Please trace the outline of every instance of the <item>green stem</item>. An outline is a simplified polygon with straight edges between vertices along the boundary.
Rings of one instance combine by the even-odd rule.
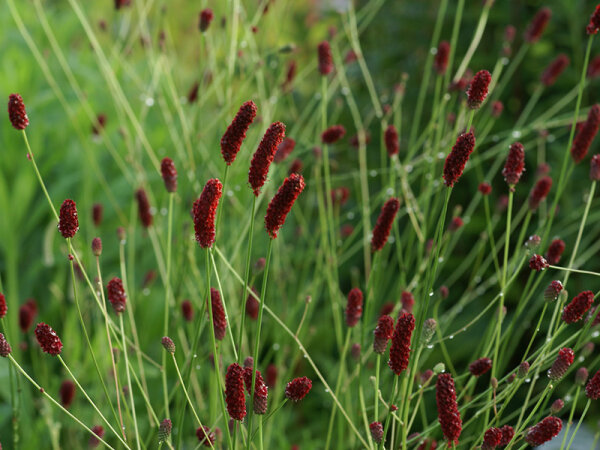
[[[131,381],[129,365],[128,356],[128,349],[126,344],[124,327],[123,322],[123,315],[119,313],[119,321],[121,333],[123,341],[122,343],[123,347],[123,354],[125,359],[126,367],[127,384],[129,392],[128,392],[130,401],[132,418],[133,418],[134,428],[136,439],[136,443],[138,450],[142,449],[141,448],[141,440],[139,434],[137,421],[137,417],[133,392]]]
[[[241,303],[241,322],[238,339],[238,363],[241,363],[242,355],[243,336],[244,334],[246,310],[247,291],[250,271],[251,257],[254,227],[254,219],[256,208],[256,196],[252,195],[252,205],[250,219],[250,225],[249,229],[247,250],[245,271],[244,280]]]
[[[566,450],[569,450],[573,442],[575,436],[584,419],[591,404],[591,399],[588,399],[584,410],[580,417],[580,418],[576,427],[572,435]]]
[[[49,194],[47,190],[44,182],[36,164],[33,152],[32,151],[25,131],[23,128],[23,136],[29,155],[31,161],[35,171],[37,177],[40,183],[41,187],[48,202],[56,220],[59,221],[59,217],[57,212],[50,198]]]
[[[173,206],[174,193],[169,193],[167,244],[166,278],[165,285],[166,285],[166,289],[164,305],[164,311],[163,336],[169,336],[170,295],[171,297],[170,286],[171,258],[172,238]],[[166,354],[163,352],[162,359],[162,375],[163,395],[165,412],[164,413],[166,418],[170,418],[169,400],[167,379],[166,360]]]
[[[572,424],[573,417],[577,404],[578,397],[580,393],[582,387],[578,385],[576,391],[570,410],[569,417],[565,431],[563,437],[561,444],[560,450],[563,450],[566,443],[567,435],[568,437],[569,430]]]
[[[258,365],[258,354],[262,324],[263,313],[265,304],[267,288],[267,283],[273,244],[273,239],[269,239],[266,260],[263,275],[263,279],[261,291],[261,296],[258,320],[253,353],[254,363],[252,374],[252,388],[250,398],[254,399],[255,384],[256,376],[256,368]],[[253,414],[251,410],[249,415],[248,424],[248,432],[250,437],[252,430],[252,424]],[[250,450],[251,446],[252,440],[248,438],[247,445],[247,449]]]
[[[174,353],[171,353],[172,358],[173,362],[175,368],[183,391],[189,405],[197,422],[202,429],[203,425],[198,415],[190,398],[184,382],[179,369]],[[209,439],[210,448],[214,448],[211,441]],[[216,361],[215,360],[215,364],[218,365]],[[166,349],[164,353],[167,353]]]
[[[338,396],[341,387],[344,370],[345,362],[350,340],[351,330],[352,329],[348,328],[342,352],[340,359],[339,367],[335,390],[335,395]],[[328,449],[331,442],[333,427],[335,421],[335,417],[337,410],[336,408],[332,408],[330,416],[327,435],[324,448]]]
[[[70,377],[71,377],[78,388],[84,395],[88,401],[101,418],[106,425],[128,450],[130,448],[108,421],[80,384],[60,355],[57,355],[57,357],[66,370]]]
[[[90,433],[90,435],[96,438],[101,442],[108,448],[114,450],[112,447],[89,428],[53,398],[40,386],[31,378],[10,354],[7,356],[14,366],[28,381],[32,383],[34,387],[56,406],[66,414],[78,424]],[[125,443],[125,447],[128,448],[127,446]]]
[[[209,326],[210,332],[210,336],[213,353],[213,358],[218,387],[218,394],[223,417],[225,421],[225,430],[229,448],[233,448],[234,446],[229,427],[226,420],[227,416],[227,412],[224,401],[223,390],[220,368],[218,351],[217,350],[214,325]],[[212,304],[210,296],[210,248],[206,248],[206,273],[207,293],[206,302],[208,306],[209,316],[211,323],[213,319]]]

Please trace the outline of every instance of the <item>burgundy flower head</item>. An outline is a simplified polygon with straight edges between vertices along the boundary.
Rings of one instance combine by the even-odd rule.
[[[312,382],[309,378],[305,377],[299,377],[301,378],[296,378],[286,384],[285,394],[286,398],[294,402],[298,402],[304,398],[312,388]]]
[[[95,425],[92,429],[93,434],[89,439],[89,446],[93,448],[97,447],[100,443],[100,441],[98,438],[102,439],[105,433],[103,427],[99,425]]]
[[[18,130],[23,130],[29,125],[29,121],[28,117],[26,113],[25,106],[22,97],[18,94],[10,94],[8,104],[8,111],[9,119],[13,127]]]
[[[510,147],[509,152],[502,174],[504,176],[505,180],[509,186],[513,186],[517,184],[524,170],[525,164],[525,155],[523,145],[519,142],[515,142]]]
[[[557,280],[555,280],[550,283],[550,285],[545,289],[544,293],[544,297],[545,301],[549,302],[554,301],[558,298],[558,296],[563,289],[563,286],[561,282]]]
[[[556,360],[548,371],[548,377],[553,380],[558,380],[562,378],[574,360],[574,353],[572,349],[568,348],[563,348],[559,350]]]
[[[291,164],[288,171],[288,175],[290,175],[293,173],[301,173],[303,170],[303,164],[301,159],[296,158]]]
[[[586,382],[588,379],[589,373],[586,367],[581,367],[576,371],[575,382],[580,386],[585,386]]]
[[[221,153],[227,165],[231,165],[234,161],[241,147],[242,143],[246,136],[246,133],[256,116],[257,108],[253,101],[247,101],[242,105],[221,139]]]
[[[489,84],[491,83],[491,74],[486,70],[482,70],[476,73],[471,83],[467,92],[467,104],[470,109],[478,109],[481,105],[487,96]]]
[[[126,6],[130,6],[131,2],[131,0],[115,0],[115,9],[118,10]]]
[[[483,195],[488,195],[490,194],[492,190],[492,186],[488,183],[487,182],[483,182],[479,184],[478,189],[482,194]]]
[[[268,206],[265,218],[265,225],[267,232],[272,239],[276,238],[279,230],[285,222],[286,218],[297,198],[305,187],[304,178],[299,174],[292,174],[284,180],[278,191],[272,199]]]
[[[76,206],[75,202],[70,199],[65,199],[60,208],[59,217],[58,230],[65,239],[74,237],[79,228],[78,217]]]
[[[277,367],[273,364],[272,363],[267,366],[265,377],[266,383],[268,387],[273,388],[275,387],[277,381],[278,373]]]
[[[549,266],[548,262],[540,255],[536,254],[534,254],[529,261],[529,267],[533,270],[537,271],[541,271],[545,269]]]
[[[102,222],[103,212],[103,207],[101,203],[95,203],[92,208],[92,216],[93,222],[96,227],[100,226]]]
[[[478,377],[484,374],[490,370],[492,366],[492,360],[488,358],[480,358],[473,362],[469,366],[469,370],[472,375]]]
[[[502,446],[506,446],[511,441],[514,436],[515,433],[513,427],[509,425],[505,425],[500,429],[502,433],[502,438],[499,444],[497,445]]]
[[[210,248],[213,244],[215,240],[215,220],[217,207],[222,194],[222,184],[217,178],[208,180],[199,198],[194,202],[193,209],[193,213],[195,233],[196,240],[202,248]]]
[[[562,318],[567,324],[571,324],[577,322],[582,319],[583,315],[589,310],[592,305],[594,299],[594,295],[592,291],[584,291],[579,294],[567,305],[563,308]]]
[[[559,434],[562,428],[562,422],[558,417],[548,416],[536,425],[528,429],[528,430],[525,436],[525,441],[533,447],[542,445],[544,443],[549,441]]]
[[[412,313],[415,301],[414,297],[412,293],[407,291],[403,291],[401,294],[401,298],[402,308],[405,312]]]
[[[590,179],[595,181],[599,181],[600,179],[600,154],[596,154],[591,158],[590,165]]]
[[[399,136],[396,128],[393,124],[389,124],[384,133],[384,139],[385,145],[387,152],[390,157],[399,153]]]
[[[501,429],[492,427],[485,431],[483,442],[483,444],[481,447],[482,450],[490,450],[494,449],[499,446],[503,435]]]
[[[394,373],[399,376],[408,366],[410,351],[410,346],[412,335],[415,325],[415,320],[413,315],[409,313],[404,313],[398,318],[392,340],[388,364]]]
[[[200,426],[196,431],[196,435],[201,444],[206,447],[214,447],[215,441],[216,440],[215,433],[211,431],[209,427],[205,426]]]
[[[552,15],[552,12],[549,8],[545,7],[540,9],[529,25],[524,35],[525,41],[531,44],[537,42],[540,38],[548,23]]]
[[[382,354],[386,351],[387,346],[388,342],[392,337],[394,332],[394,321],[390,316],[386,315],[381,315],[378,320],[378,323],[374,331],[374,336],[373,349],[375,353]]]
[[[268,389],[262,378],[260,371],[256,370],[253,403],[253,410],[255,414],[263,415],[267,412],[268,393]],[[252,381],[253,371],[252,367],[245,367],[243,374],[245,386],[248,393],[252,394]]]
[[[587,397],[593,400],[597,400],[600,399],[600,369],[588,382],[585,389]]]
[[[35,332],[36,338],[42,350],[47,353],[54,356],[59,355],[61,352],[63,344],[58,336],[54,330],[48,325],[42,322],[36,326]]]
[[[64,408],[68,409],[71,405],[73,401],[75,394],[75,384],[70,380],[64,380],[61,385],[59,390],[59,394],[61,399],[61,403]]]
[[[259,312],[259,301],[251,294],[249,294],[246,300],[246,304],[245,309],[247,315],[253,320],[257,320]],[[257,297],[260,296],[257,290],[253,286],[252,290]]]
[[[171,158],[165,157],[161,162],[161,172],[162,176],[165,186],[166,190],[171,193],[176,192],[177,188],[177,172],[174,163]]]
[[[153,222],[153,218],[152,214],[150,210],[150,205],[145,191],[142,187],[136,191],[136,200],[137,198],[139,216],[142,224],[146,229],[151,226]]]
[[[188,92],[187,99],[188,103],[192,104],[196,102],[198,97],[199,85],[200,87],[199,82],[195,81],[192,86]]]
[[[342,138],[346,133],[345,128],[341,125],[333,125],[329,127],[329,128],[322,132],[321,137],[322,142],[326,144],[332,144],[336,142]]]
[[[455,143],[445,161],[443,176],[445,185],[449,187],[453,187],[463,173],[465,166],[475,146],[475,137],[472,131],[468,133],[459,135]]]
[[[122,280],[117,277],[113,277],[109,282],[107,286],[107,293],[108,299],[112,305],[116,313],[118,314],[125,311],[126,305],[126,299],[127,299]]]
[[[529,198],[529,207],[532,211],[537,209],[539,205],[547,196],[552,186],[552,178],[549,176],[544,176],[538,180],[533,189],[531,190]]]
[[[199,29],[201,32],[205,32],[207,30],[211,23],[214,17],[214,14],[212,10],[213,9],[207,8],[203,10],[202,10],[199,15]]]
[[[597,134],[600,127],[600,105],[596,104],[590,108],[587,119],[579,129],[571,147],[571,156],[576,164],[581,162],[587,154],[592,142]]]
[[[273,160],[278,147],[285,137],[285,125],[280,122],[274,122],[266,131],[256,151],[253,155],[249,171],[248,180],[253,190],[255,196],[258,196],[263,185],[265,184],[270,166]]]
[[[453,443],[458,444],[458,439],[462,430],[462,420],[457,406],[455,386],[452,376],[448,373],[443,373],[438,376],[436,386],[436,398],[438,414],[438,419],[444,436],[447,440],[449,444]]]
[[[435,71],[440,75],[444,75],[447,69],[450,51],[450,45],[448,41],[441,41],[438,46],[437,51],[434,58],[434,64],[433,66]]]
[[[172,421],[169,419],[163,419],[160,424],[159,426],[158,437],[159,443],[163,443],[167,441],[171,433],[172,429]]]
[[[9,344],[2,333],[0,333],[0,356],[4,357],[8,357],[8,356],[12,351],[12,350]]]
[[[19,308],[19,326],[23,333],[26,333],[32,325],[33,321],[37,315],[37,305],[34,299],[30,299]]]
[[[283,162],[290,154],[294,150],[296,143],[294,139],[286,137],[278,147],[273,160],[277,163]]]
[[[331,73],[333,69],[333,60],[330,45],[328,41],[322,41],[318,46],[318,63],[319,71],[323,76],[327,75]]]
[[[453,217],[448,227],[448,231],[450,232],[454,232],[460,228],[464,225],[464,222],[461,217],[456,216],[458,217]]]
[[[384,432],[382,423],[377,421],[376,422],[372,422],[369,426],[372,438],[374,442],[378,444],[382,442],[383,438],[383,432]]]
[[[400,207],[400,201],[396,198],[389,198],[383,206],[374,228],[371,243],[373,251],[378,251],[382,249],[386,243],[390,234],[394,219]]]
[[[503,103],[500,101],[494,101],[492,104],[492,115],[494,118],[498,118],[502,114],[504,107]]]
[[[348,295],[347,302],[347,306],[345,311],[345,315],[346,323],[348,327],[353,327],[357,324],[360,319],[362,315],[363,309],[363,295],[362,291],[358,288],[353,288]]]
[[[586,28],[586,31],[588,35],[597,34],[600,28],[600,5],[597,5],[596,8],[592,14],[590,18],[590,21]]]
[[[559,239],[554,239],[551,243],[545,256],[549,264],[554,265],[558,264],[563,253],[565,249],[565,244],[563,240]]]
[[[5,297],[1,292],[0,295],[0,319],[4,318],[6,316],[7,310],[7,306],[6,302]]]
[[[564,406],[564,401],[561,399],[556,399],[552,404],[550,408],[551,415],[552,414],[557,414]]]
[[[548,66],[541,76],[541,82],[547,87],[553,85],[562,72],[566,69],[570,62],[570,60],[566,54],[562,53],[555,58]]]
[[[223,305],[219,291],[215,288],[211,288],[210,291],[212,314],[213,326],[214,330],[215,338],[220,341],[225,337],[227,325],[227,322]]]
[[[194,315],[194,311],[192,303],[188,300],[184,300],[181,304],[182,316],[184,317],[185,321],[190,322],[193,320]]]
[[[592,79],[597,78],[600,74],[600,56],[597,56],[590,60],[587,71],[587,77],[588,79]]]
[[[227,408],[228,412],[232,419],[241,421],[246,415],[246,409],[244,392],[243,369],[239,364],[233,363],[228,368],[226,373],[225,384],[226,388],[225,393]]]
[[[171,338],[167,336],[164,336],[161,340],[162,345],[166,351],[172,354],[174,354],[176,350],[176,348],[175,344]]]

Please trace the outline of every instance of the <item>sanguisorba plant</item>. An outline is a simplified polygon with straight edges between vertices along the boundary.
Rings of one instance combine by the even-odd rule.
[[[25,151],[28,158],[10,166],[20,177],[10,195],[0,179],[3,242],[0,246],[0,377],[3,381],[0,448],[188,448],[484,449],[536,447],[554,439],[562,449],[585,448],[577,431],[586,426],[599,442],[600,357],[596,349],[600,328],[597,285],[598,241],[596,185],[600,178],[600,154],[593,154],[600,125],[600,108],[592,88],[600,73],[600,57],[593,57],[595,37],[600,29],[600,6],[568,19],[573,37],[567,44],[546,31],[558,19],[551,3],[533,14],[527,26],[506,25],[500,40],[493,40],[503,2],[432,1],[436,18],[423,67],[411,78],[400,63],[393,65],[397,86],[388,86],[377,55],[387,51],[379,24],[411,2],[341,2],[336,13],[315,12],[288,34],[280,30],[307,6],[268,0],[176,5],[142,0],[116,0],[113,11],[71,0],[57,6],[34,0],[30,11],[9,0],[0,9],[9,13],[30,52],[19,52],[19,68],[40,67],[31,76],[8,79],[17,92],[8,96],[8,121],[23,140],[9,136],[3,154]],[[60,133],[48,125],[60,115]],[[371,29],[377,30],[376,46],[368,40]],[[467,18],[478,17],[472,33]]]

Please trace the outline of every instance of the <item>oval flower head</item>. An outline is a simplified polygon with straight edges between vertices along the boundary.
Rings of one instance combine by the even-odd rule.
[[[202,248],[210,248],[213,244],[215,240],[215,224],[216,212],[222,193],[222,184],[217,178],[208,180],[199,198],[194,202],[193,209],[193,216],[196,240]]]
[[[272,240],[276,238],[279,230],[285,222],[286,218],[297,198],[305,187],[304,177],[298,174],[292,174],[285,179],[282,185],[269,204],[267,209],[267,213],[265,217],[265,226],[268,233]]]

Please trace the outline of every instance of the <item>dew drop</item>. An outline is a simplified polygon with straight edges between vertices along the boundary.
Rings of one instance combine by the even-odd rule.
[[[429,295],[430,297],[434,295],[434,292],[433,291],[429,293]]]
[[[509,63],[509,59],[505,57],[504,56],[501,60],[501,62],[503,65],[507,65]]]
[[[412,172],[413,168],[413,166],[411,165],[407,165],[406,164],[405,169],[408,173]]]
[[[145,103],[148,107],[152,107],[154,104],[154,99],[151,97],[147,97],[145,101]]]
[[[278,351],[280,348],[280,344],[276,343],[273,344],[273,349],[274,351]]]
[[[512,133],[512,137],[516,138],[520,138],[522,134],[520,130],[514,130]]]
[[[525,383],[530,383],[531,381],[530,377],[529,379],[528,377],[526,380],[525,378]]]
[[[454,335],[451,335],[447,338],[451,340],[454,339]]]
[[[428,350],[429,349],[432,349],[434,346],[431,344],[427,345]]]
[[[377,171],[375,170],[371,170],[370,172],[370,176],[372,177],[376,177],[377,175]]]
[[[600,334],[600,332],[599,331],[595,331],[592,333],[592,337],[598,337]]]
[[[430,49],[430,53],[433,55],[436,55],[438,52],[437,48],[433,47]]]
[[[443,257],[439,257],[438,260],[439,264],[440,263],[444,261],[444,258]]]

